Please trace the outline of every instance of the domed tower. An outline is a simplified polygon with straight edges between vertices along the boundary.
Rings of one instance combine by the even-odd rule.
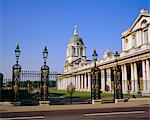
[[[65,66],[71,65],[69,66],[71,66],[73,62],[79,59],[86,60],[86,47],[85,47],[82,39],[78,34],[78,30],[77,26],[74,26],[74,30],[73,35],[70,39],[70,40],[67,46],[66,53],[66,61]]]

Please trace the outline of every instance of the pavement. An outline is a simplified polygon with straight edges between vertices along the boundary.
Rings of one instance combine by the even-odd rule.
[[[134,107],[138,107],[142,106],[149,107],[150,109],[150,101],[148,100],[144,100],[144,99],[142,100],[133,100],[129,102],[113,103],[97,104],[84,104],[68,105],[53,105],[45,106],[47,105],[41,106],[11,106],[7,104],[0,104],[0,113],[17,112],[28,112],[33,111],[31,112],[36,111],[52,111],[69,110],[77,110],[81,109],[79,110],[86,109],[94,109],[111,108],[123,108]]]

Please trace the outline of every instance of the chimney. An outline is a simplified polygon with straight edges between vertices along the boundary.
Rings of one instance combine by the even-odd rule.
[[[148,9],[141,9],[140,12],[142,14],[148,14]]]

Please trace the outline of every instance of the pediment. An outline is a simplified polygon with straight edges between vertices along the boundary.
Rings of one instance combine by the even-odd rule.
[[[66,60],[64,67],[68,66],[72,66],[72,64],[68,62],[70,61]]]
[[[73,64],[79,64],[81,62],[86,62],[86,60],[82,58],[78,58],[71,63]]]
[[[137,19],[136,19],[132,25],[129,30],[129,32],[132,32],[138,29],[141,29],[142,26],[141,25],[144,20],[146,20],[148,24],[149,22],[150,24],[150,15],[148,14],[140,14]]]

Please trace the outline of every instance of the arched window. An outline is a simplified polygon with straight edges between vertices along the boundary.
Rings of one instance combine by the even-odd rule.
[[[132,37],[132,43],[133,45],[131,46],[136,47],[137,45],[136,38],[136,34],[133,34]]]
[[[75,53],[75,49],[76,48],[72,47],[72,54],[74,57]]]
[[[129,49],[128,48],[128,39],[125,39],[125,50]]]
[[[83,56],[83,48],[80,48],[80,56]]]
[[[143,35],[144,33],[144,43],[147,43],[148,41],[148,29],[144,30]]]
[[[145,26],[147,22],[148,21],[144,20],[141,22],[141,26],[142,28],[145,27]]]

